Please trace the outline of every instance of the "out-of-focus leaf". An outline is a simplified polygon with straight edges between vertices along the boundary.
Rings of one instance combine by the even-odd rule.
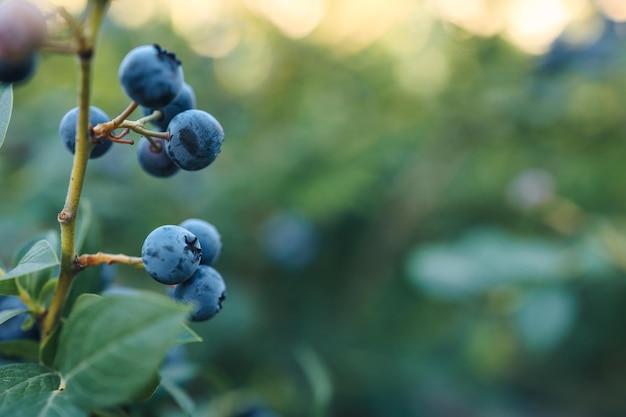
[[[6,134],[7,129],[11,118],[13,103],[13,93],[11,84],[0,84],[0,148],[2,147]]]
[[[15,280],[26,275],[45,270],[50,269],[59,265],[59,261],[54,250],[48,241],[44,240],[40,240],[34,244],[20,260],[15,268],[0,277],[0,294],[7,295],[18,295],[17,286]]]

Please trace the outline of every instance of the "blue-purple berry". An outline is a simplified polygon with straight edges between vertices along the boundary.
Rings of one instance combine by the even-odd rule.
[[[150,122],[153,124],[163,131],[167,130],[169,124],[173,117],[182,112],[188,110],[196,108],[196,99],[194,91],[187,83],[184,83],[179,93],[172,102],[163,107],[155,108],[142,107],[142,111],[145,117],[151,114],[158,109],[161,113],[161,117]]]
[[[120,65],[118,74],[121,85],[125,93],[139,105],[150,108],[160,108],[172,102],[179,93],[183,85],[183,73],[181,65],[175,54],[167,51],[158,45],[142,45],[133,49],[125,56]]]
[[[200,170],[211,164],[221,151],[221,146],[224,140],[224,131],[218,121],[210,114],[202,110],[192,109],[180,113],[173,118],[168,126],[170,137],[167,147],[167,152],[174,163],[184,170],[191,171]]]
[[[146,238],[142,247],[142,259],[146,272],[157,281],[167,285],[178,284],[190,278],[196,270],[200,262],[202,252],[198,238],[188,230],[176,225],[164,225],[153,230]]]
[[[174,299],[179,302],[193,305],[194,309],[190,314],[190,321],[205,321],[216,315],[222,308],[222,304],[226,297],[226,287],[223,279],[219,273],[213,268],[207,265],[200,265],[192,276],[192,277],[176,286],[174,292]]]
[[[63,117],[59,125],[59,134],[62,141],[71,153],[75,153],[77,126],[79,108],[75,107],[67,112]],[[93,137],[90,128],[87,133],[89,140],[94,141],[95,145],[91,151],[90,158],[97,158],[105,154],[112,146],[112,142],[106,139],[98,139]],[[103,110],[91,105],[89,115],[89,122],[92,127],[98,124],[110,121],[109,117]]]
[[[160,138],[155,138],[151,139],[159,146],[156,149],[147,138],[142,137],[138,145],[137,152],[138,163],[145,172],[155,177],[164,178],[172,176],[179,171],[179,167],[170,159],[165,149],[166,145],[164,140]]]
[[[215,226],[204,220],[195,218],[191,218],[183,221],[180,226],[188,230],[198,237],[202,250],[201,264],[208,265],[213,265],[219,257],[222,247],[221,237]]]

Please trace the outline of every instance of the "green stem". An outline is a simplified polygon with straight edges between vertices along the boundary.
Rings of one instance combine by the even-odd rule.
[[[73,281],[78,269],[75,263],[76,253],[75,247],[76,231],[76,221],[87,165],[91,151],[94,145],[89,132],[89,116],[92,61],[95,39],[106,11],[108,0],[95,0],[91,11],[90,30],[80,37],[79,42],[78,54],[80,66],[78,100],[79,98],[79,111],[75,152],[68,189],[64,206],[58,216],[61,232],[61,257],[60,273],[55,291],[43,323],[42,335],[44,343],[57,326]]]

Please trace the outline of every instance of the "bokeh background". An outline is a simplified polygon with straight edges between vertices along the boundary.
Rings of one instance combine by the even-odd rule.
[[[92,211],[88,250],[138,255],[145,236],[155,227],[197,217],[213,222],[222,234],[224,250],[216,266],[228,284],[225,309],[211,321],[193,327],[206,341],[187,346],[187,360],[171,370],[196,405],[196,416],[231,416],[251,404],[266,408],[281,416],[578,417],[626,416],[626,163],[626,111],[626,3],[618,0],[114,0],[100,40],[93,82],[93,103],[114,117],[128,102],[117,81],[117,67],[128,49],[153,42],[177,53],[201,108],[213,114],[227,131],[222,153],[214,164],[200,172],[182,172],[166,180],[149,177],[136,164],[136,147],[117,145],[107,156],[90,163],[84,194]],[[63,203],[72,159],[57,137],[58,120],[76,103],[76,63],[73,57],[45,54],[32,81],[16,88],[13,118],[0,157],[0,259],[9,266],[14,250],[37,233],[58,229],[55,218]],[[119,285],[164,291],[141,271],[122,266],[104,271]],[[158,394],[145,406],[131,408],[128,415],[173,416],[184,415],[170,396]],[[83,1],[49,1],[79,13]]]

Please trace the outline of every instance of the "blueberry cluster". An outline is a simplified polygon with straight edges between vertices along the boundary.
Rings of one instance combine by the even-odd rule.
[[[132,100],[140,105],[145,116],[149,116],[156,111],[160,111],[160,116],[152,122],[158,129],[169,132],[169,140],[151,140],[143,139],[138,148],[138,162],[144,171],[156,177],[169,177],[180,169],[191,171],[203,169],[213,162],[220,152],[224,137],[224,132],[218,121],[207,112],[196,109],[196,98],[192,87],[185,83],[181,63],[174,54],[155,44],[136,47],[125,56],[119,67],[119,79],[123,90]]]
[[[38,59],[39,50],[43,43],[47,30],[45,18],[39,9],[28,1],[18,0],[7,0],[0,3],[0,83],[10,84],[25,81],[34,73]]]
[[[192,87],[185,83],[181,63],[174,54],[155,44],[139,46],[133,49],[124,57],[119,67],[119,80],[124,93],[143,110],[144,121],[132,124],[125,120],[112,120],[99,108],[92,106],[90,110],[90,128],[88,135],[94,144],[89,158],[96,158],[105,154],[110,148],[113,141],[120,141],[121,137],[113,135],[110,131],[105,130],[98,136],[94,130],[94,126],[111,122],[113,128],[142,126],[147,119],[159,130],[155,131],[142,130],[144,136],[140,139],[137,151],[138,163],[145,172],[156,177],[170,177],[180,170],[194,171],[202,169],[211,164],[219,155],[224,138],[224,132],[219,122],[209,113],[196,109],[196,98]],[[74,154],[75,148],[78,108],[73,108],[65,114],[59,126],[59,134],[66,147]]]
[[[222,248],[221,237],[217,230],[212,224],[200,219],[187,219],[179,225],[163,225],[153,230],[146,238],[142,247],[142,259],[145,269],[151,277],[158,282],[169,286],[168,293],[178,302],[193,304],[194,308],[190,316],[190,321],[206,321],[218,313],[226,296],[226,288],[223,278],[212,266],[219,256]]]

